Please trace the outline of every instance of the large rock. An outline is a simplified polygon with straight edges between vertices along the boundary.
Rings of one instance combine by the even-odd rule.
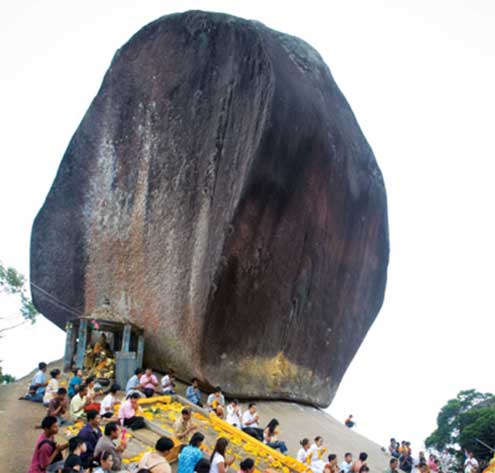
[[[146,362],[157,369],[174,368],[184,379],[194,375],[211,385],[221,384],[227,393],[243,397],[289,399],[328,406],[345,371],[382,305],[389,251],[385,187],[380,170],[350,108],[318,53],[304,41],[272,30],[259,23],[220,14],[191,12],[163,17],[143,28],[117,52],[99,91],[69,145],[45,204],[34,221],[31,252],[31,274],[35,307],[60,326],[78,313],[88,313],[108,298],[114,311],[146,329]]]

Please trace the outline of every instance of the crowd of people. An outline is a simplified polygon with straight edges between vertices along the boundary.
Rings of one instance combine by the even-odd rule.
[[[138,368],[126,384],[124,399],[116,411],[120,386],[114,383],[105,393],[92,376],[84,377],[82,370],[76,369],[66,388],[60,385],[61,372],[57,369],[50,370],[48,380],[46,363],[40,363],[27,394],[20,399],[42,403],[46,406],[47,412],[40,425],[42,432],[37,440],[28,473],[74,472],[91,471],[95,473],[106,473],[123,470],[123,455],[127,448],[126,429],[137,430],[146,427],[145,419],[139,415],[138,400],[143,397],[150,397],[160,394],[175,394],[175,374],[171,372],[163,376],[160,381],[150,368],[144,369]],[[185,391],[185,397],[194,405],[207,409],[230,424],[285,455],[288,451],[286,443],[279,438],[279,421],[273,418],[267,424],[261,424],[255,401],[251,402],[243,413],[239,400],[233,399],[227,402],[220,386],[214,388],[212,393],[206,396],[201,393],[198,380],[194,378]],[[178,473],[225,473],[234,460],[225,455],[229,439],[219,438],[210,459],[205,458],[201,446],[205,438],[193,421],[191,408],[185,407],[173,425],[174,437],[182,446],[178,459]],[[366,473],[370,471],[367,452],[361,452],[356,458],[348,451],[340,463],[336,453],[328,453],[323,438],[319,436],[310,441],[307,437],[301,440],[297,460],[309,467],[313,473]],[[404,441],[399,443],[392,439],[388,450],[391,457],[388,473],[443,473],[439,460],[432,455],[427,460],[422,451],[415,460],[409,442]],[[162,436],[156,443],[154,451],[146,453],[141,459],[139,473],[172,473],[166,457],[174,445],[174,440]],[[56,443],[55,437],[60,426],[83,421],[84,425],[75,436],[66,443]],[[253,473],[255,461],[247,458],[241,462],[241,473]],[[465,473],[476,473],[477,464]]]

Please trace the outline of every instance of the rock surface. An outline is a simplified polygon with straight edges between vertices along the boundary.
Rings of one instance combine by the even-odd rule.
[[[77,314],[93,311],[107,297],[114,311],[146,329],[146,362],[157,369],[174,368],[184,380],[196,375],[208,385],[220,384],[232,396],[294,400],[324,406],[329,404],[344,373],[380,309],[384,295],[389,246],[385,187],[378,165],[346,101],[318,53],[304,41],[269,29],[262,24],[220,14],[188,12],[161,18],[141,29],[115,56],[100,89],[70,143],[47,198],[33,225],[31,249],[31,274],[34,303],[39,310],[59,326]]]

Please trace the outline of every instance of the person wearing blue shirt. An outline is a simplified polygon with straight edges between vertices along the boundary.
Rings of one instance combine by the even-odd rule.
[[[41,361],[38,365],[38,370],[35,374],[30,385],[28,394],[20,399],[38,402],[42,403],[45,392],[45,389],[48,383],[47,384],[46,376],[47,364]]]
[[[186,398],[192,403],[199,406],[200,407],[202,407],[201,398],[201,393],[198,386],[198,382],[197,378],[193,378],[192,381],[192,385],[186,388]]]
[[[82,378],[83,374],[81,369],[77,369],[75,370],[74,371],[74,375],[71,379],[68,386],[68,394],[71,399],[78,391],[80,387],[83,383],[83,379]]]
[[[143,392],[142,391],[143,388],[140,383],[140,378],[144,371],[142,368],[136,368],[135,373],[128,381],[126,385],[125,392],[126,390],[126,397],[134,393],[138,393],[140,396],[144,396]]]
[[[200,447],[204,439],[204,435],[198,432],[193,434],[188,446],[184,447],[179,455],[178,460],[178,466],[177,473],[194,473],[195,467],[199,460],[203,459],[203,454]]]

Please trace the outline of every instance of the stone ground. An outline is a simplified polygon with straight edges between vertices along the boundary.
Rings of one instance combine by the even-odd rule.
[[[354,431],[349,429],[329,415],[315,408],[299,405],[294,403],[274,402],[258,402],[258,409],[263,423],[267,423],[272,418],[276,418],[280,421],[281,433],[279,438],[287,443],[291,455],[295,456],[299,446],[299,440],[304,437],[313,438],[317,435],[322,435],[329,453],[337,453],[340,462],[345,452],[350,451],[356,456],[362,451],[366,451],[369,455],[369,463],[372,473],[384,471],[387,467],[388,457],[379,445]],[[0,471],[7,473],[25,473],[31,460],[34,445],[40,431],[34,428],[44,415],[47,410],[40,404],[17,400],[24,393],[32,375],[29,376],[13,384],[0,386]]]

